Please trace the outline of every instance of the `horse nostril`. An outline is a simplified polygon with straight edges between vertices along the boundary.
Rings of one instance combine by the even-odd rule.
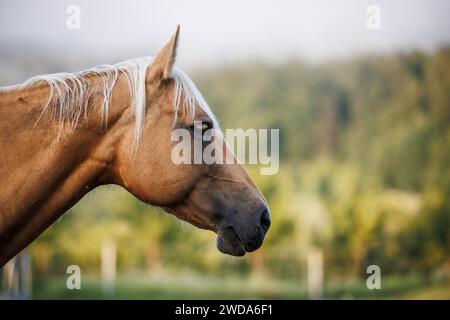
[[[264,232],[267,232],[269,228],[271,223],[269,210],[266,207],[261,216],[260,222],[262,229],[263,227]]]

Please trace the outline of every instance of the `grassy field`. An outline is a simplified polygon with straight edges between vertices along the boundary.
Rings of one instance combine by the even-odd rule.
[[[256,278],[221,278],[186,275],[180,276],[160,275],[156,277],[138,277],[124,276],[117,279],[115,293],[105,293],[98,278],[90,276],[82,277],[81,290],[67,290],[66,285],[66,277],[39,279],[34,280],[33,293],[34,299],[179,299],[307,299],[306,285],[292,281],[277,281],[272,279]],[[358,281],[337,282],[326,284],[324,294],[324,299],[450,299],[450,282],[426,281],[419,277],[412,276],[404,278],[393,277],[382,279],[382,288],[378,290],[368,290],[364,280]]]

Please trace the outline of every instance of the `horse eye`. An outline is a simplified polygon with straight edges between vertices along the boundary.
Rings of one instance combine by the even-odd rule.
[[[204,133],[212,127],[210,122],[205,121],[195,121],[193,125],[191,126],[194,130],[199,131],[200,129],[202,133]]]

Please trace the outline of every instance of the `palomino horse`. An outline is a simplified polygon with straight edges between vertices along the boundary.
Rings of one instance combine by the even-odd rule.
[[[171,150],[175,143],[171,138],[173,128],[186,128],[193,131],[194,121],[201,124],[201,130],[214,129],[220,131],[210,109],[190,79],[181,71],[174,67],[179,27],[176,32],[155,58],[139,58],[111,66],[103,66],[75,74],[67,73],[38,76],[18,86],[2,88],[0,92],[0,267],[24,248],[88,192],[100,185],[111,184],[120,185],[144,202],[157,206],[200,228],[215,231],[217,235],[217,248],[224,253],[240,256],[259,248],[270,225],[270,216],[266,200],[238,161],[231,164],[174,164],[171,160]]]

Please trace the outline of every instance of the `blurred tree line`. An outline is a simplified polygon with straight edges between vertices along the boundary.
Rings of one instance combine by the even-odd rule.
[[[88,196],[40,237],[31,247],[37,273],[64,272],[68,264],[79,264],[84,270],[99,271],[101,242],[112,237],[117,242],[119,271],[134,270],[160,271],[188,269],[203,273],[269,274],[281,278],[302,278],[305,272],[304,257],[306,250],[313,245],[324,251],[326,276],[340,278],[355,277],[365,274],[367,265],[378,264],[384,274],[414,273],[431,274],[448,272],[450,265],[450,168],[450,49],[442,49],[431,54],[415,52],[386,56],[367,56],[354,59],[313,65],[295,61],[274,65],[257,63],[194,71],[192,77],[220,120],[222,128],[280,128],[280,172],[273,176],[260,176],[258,167],[247,167],[271,205],[273,225],[262,248],[240,259],[226,257],[215,250],[215,237],[212,233],[195,229],[156,209],[143,204],[118,187],[106,187]]]

